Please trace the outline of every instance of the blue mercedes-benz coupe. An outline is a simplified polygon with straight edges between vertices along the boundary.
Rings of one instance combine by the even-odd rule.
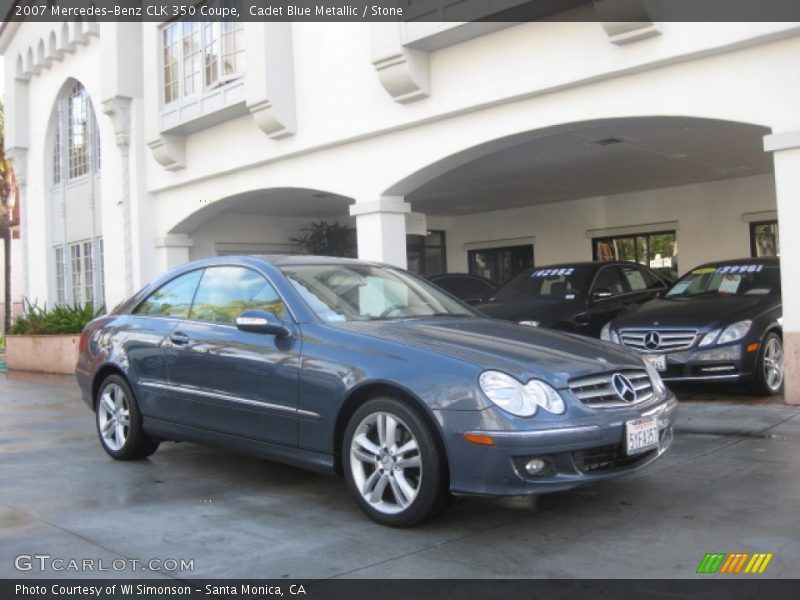
[[[487,318],[419,277],[391,266],[346,259],[304,256],[218,257],[189,263],[168,273],[83,330],[76,372],[85,402],[95,411],[98,434],[104,450],[116,460],[142,459],[154,453],[161,441],[180,440],[220,446],[303,467],[342,474],[360,507],[374,520],[391,526],[412,526],[439,512],[451,494],[514,495],[552,492],[631,472],[656,460],[669,448],[678,404],[653,368],[627,349],[596,340]]]

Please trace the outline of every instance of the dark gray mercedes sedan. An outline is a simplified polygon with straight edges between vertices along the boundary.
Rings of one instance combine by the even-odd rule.
[[[451,494],[514,495],[552,492],[634,471],[656,460],[670,446],[677,402],[653,368],[629,350],[600,341],[487,318],[419,277],[390,266],[345,259],[279,256],[273,257],[222,257],[185,264],[160,278],[111,312],[89,324],[82,334],[76,372],[85,402],[94,410],[102,448],[117,460],[141,459],[154,453],[161,441],[180,440],[224,447],[301,467],[342,474],[361,508],[380,524],[414,526],[443,508]]]

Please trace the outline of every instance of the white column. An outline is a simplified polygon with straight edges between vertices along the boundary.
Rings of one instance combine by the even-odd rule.
[[[800,131],[769,135],[765,137],[765,150],[773,152],[776,189],[778,220],[780,232],[781,273],[782,283],[783,315],[783,336],[785,359],[785,403],[800,405],[800,271],[795,262],[800,255]]]
[[[358,253],[359,259],[386,263],[403,268],[407,268],[406,239],[406,214],[410,213],[411,207],[402,197],[383,197],[376,201],[355,204],[350,207],[350,214],[356,218]]]
[[[169,234],[169,235],[155,239],[157,271],[159,276],[169,270],[187,262],[190,260],[189,251],[193,244],[193,240],[189,236],[182,234]]]

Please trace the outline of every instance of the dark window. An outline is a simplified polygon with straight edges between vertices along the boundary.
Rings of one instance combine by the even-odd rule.
[[[485,299],[494,292],[495,288],[491,283],[477,278],[466,276],[460,276],[446,277],[435,280],[435,284],[456,297],[462,299]]]
[[[189,317],[193,319],[229,324],[233,324],[236,317],[246,310],[259,309],[271,311],[279,318],[284,318],[285,306],[275,290],[264,277],[251,269],[232,267],[214,267],[206,269],[196,293]]]
[[[643,291],[650,289],[658,289],[666,287],[662,281],[645,269],[634,267],[622,266],[621,270],[630,291],[634,292]]]
[[[661,268],[670,268],[677,274],[678,262],[677,240],[675,231],[661,231],[625,236],[618,236],[593,239],[593,258],[597,261],[628,261],[635,262],[654,269]]]
[[[779,232],[777,219],[772,221],[756,222],[750,224],[750,231],[751,257],[775,257],[780,256],[779,239]]]
[[[425,276],[431,276],[446,272],[446,262],[445,231],[433,230],[424,235],[407,235],[407,265],[409,271]]]
[[[470,274],[485,278],[499,286],[510,280],[523,271],[530,268],[534,265],[534,250],[532,245],[524,245],[520,246],[514,246],[472,250],[468,250],[468,261]]]
[[[623,293],[625,289],[618,267],[608,266],[601,269],[597,275],[593,286],[592,291],[596,291],[600,289],[606,289],[611,291],[614,295]]]
[[[134,314],[165,316],[187,319],[196,288],[202,274],[202,270],[196,270],[177,277],[162,286],[145,300],[134,310]]]

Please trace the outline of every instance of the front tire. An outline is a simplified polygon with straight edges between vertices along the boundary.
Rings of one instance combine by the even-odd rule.
[[[112,457],[118,460],[134,460],[146,458],[157,450],[159,443],[147,436],[142,427],[142,420],[135,397],[126,381],[118,375],[109,375],[102,383],[97,394],[95,406],[97,431],[104,450]]]
[[[346,481],[359,505],[366,514],[379,523],[395,527],[411,527],[435,516],[446,504],[448,498],[446,462],[431,428],[417,412],[395,398],[378,398],[367,402],[356,411],[346,427],[342,448],[342,459]]]
[[[750,387],[752,392],[759,395],[766,396],[779,394],[783,392],[784,373],[783,348],[781,336],[774,332],[770,332],[764,339],[756,361],[754,377]]]

